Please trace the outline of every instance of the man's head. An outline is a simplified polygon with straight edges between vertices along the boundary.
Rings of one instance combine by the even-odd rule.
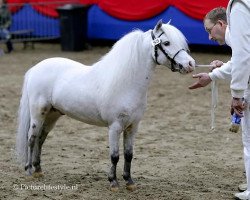
[[[208,33],[209,35],[209,39],[217,42],[221,45],[225,44],[225,34],[227,25],[226,10],[226,9],[222,7],[217,7],[219,8],[214,8],[214,9],[207,13],[203,21],[205,29]]]
[[[0,0],[0,6],[3,6],[1,5],[6,4],[6,0]]]

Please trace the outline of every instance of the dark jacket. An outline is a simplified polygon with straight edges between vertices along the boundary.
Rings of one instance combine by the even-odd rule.
[[[0,9],[0,29],[8,29],[10,27],[11,23],[11,14],[6,5],[5,4],[1,6]]]

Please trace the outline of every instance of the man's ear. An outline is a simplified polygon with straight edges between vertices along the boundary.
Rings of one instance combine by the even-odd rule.
[[[216,22],[219,23],[221,26],[226,25],[227,25],[227,22],[223,20],[220,19]]]

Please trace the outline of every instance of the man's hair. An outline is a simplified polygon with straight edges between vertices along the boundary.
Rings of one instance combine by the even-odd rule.
[[[208,19],[213,23],[215,23],[219,20],[222,20],[226,22],[227,24],[226,9],[223,7],[218,7],[216,8],[215,8],[208,12],[204,18],[205,19],[203,20]]]

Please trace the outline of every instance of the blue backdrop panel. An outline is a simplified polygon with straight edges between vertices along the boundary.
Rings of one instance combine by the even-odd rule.
[[[196,44],[215,45],[215,42],[209,41],[208,36],[204,29],[202,21],[193,19],[184,14],[174,7],[170,7],[160,14],[152,18],[146,20],[136,21],[127,21],[118,19],[111,16],[102,11],[96,4],[90,7],[88,14],[88,31],[87,35],[89,39],[102,39],[117,40],[121,38],[122,36],[135,29],[140,29],[144,31],[151,29],[154,27],[158,20],[162,19],[165,23],[171,20],[171,23],[183,32],[187,39],[189,44]],[[22,9],[17,12],[13,15],[13,22],[11,27],[11,31],[25,29],[30,29],[34,30],[33,36],[42,37],[60,37],[60,27],[59,19],[48,17],[41,14],[37,12],[27,3]]]
[[[164,22],[168,22],[171,18],[171,24],[175,26],[183,32],[187,39],[189,44],[204,44],[215,45],[215,42],[209,41],[208,36],[204,29],[202,21],[191,18],[184,14],[174,7],[170,7],[160,14],[152,18],[147,20],[137,21],[126,21],[115,18],[103,12],[98,6],[94,5],[89,9],[88,18],[89,16],[88,23],[88,37],[91,39],[104,39],[117,40],[121,38],[125,34],[135,29],[140,29],[144,31],[151,29],[154,27],[158,20],[163,19]]]
[[[32,34],[32,36],[45,37],[60,37],[59,20],[54,18],[48,17],[37,12],[28,4],[26,4],[17,12],[12,16],[12,24],[10,29],[13,31],[18,30],[26,29],[30,29],[34,30]]]

